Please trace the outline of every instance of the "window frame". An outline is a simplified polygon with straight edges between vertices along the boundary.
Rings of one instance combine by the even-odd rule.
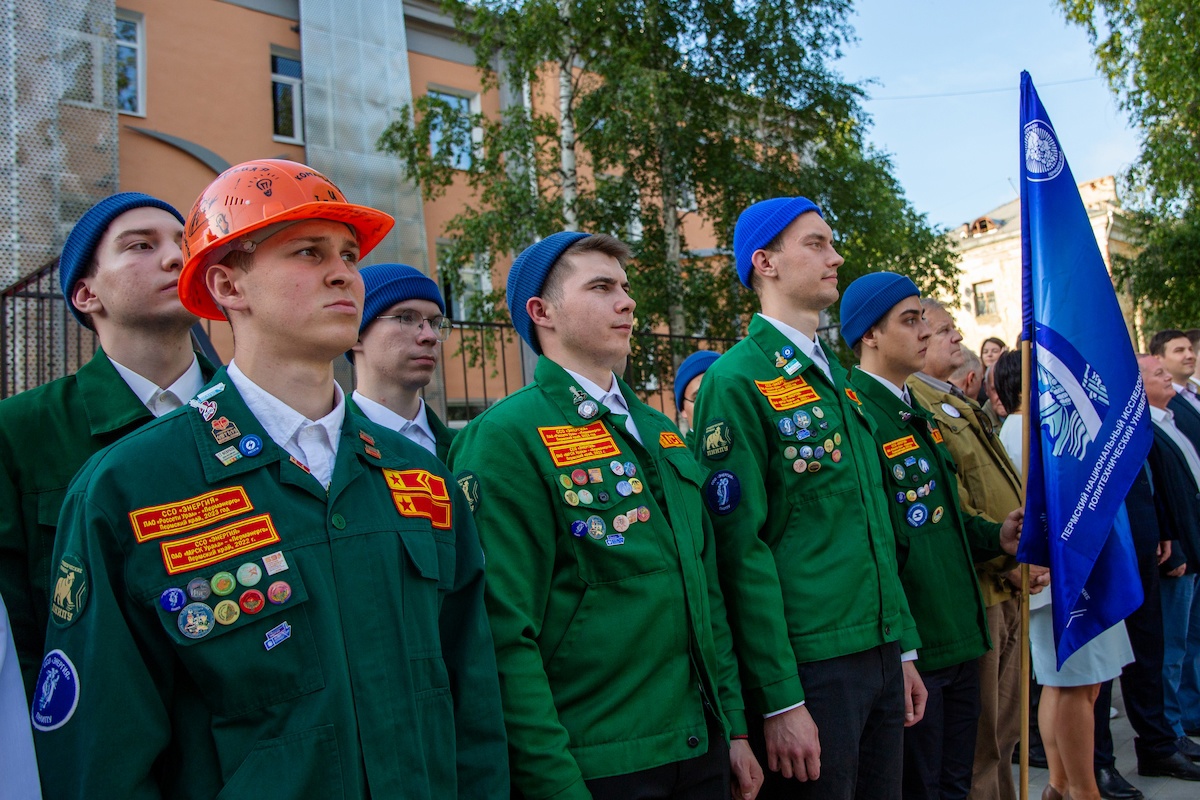
[[[443,99],[452,98],[467,101],[466,111],[471,117],[481,112],[481,102],[479,93],[437,84],[429,84],[426,88],[426,94],[431,96],[436,95]],[[461,166],[457,163],[450,165],[457,171],[470,171],[476,158],[481,155],[483,132],[481,128],[473,125],[471,131],[471,147],[470,152],[466,154],[467,162],[465,166]],[[435,144],[431,135],[430,144],[430,155],[436,155]]]
[[[272,138],[275,142],[298,145],[304,145],[303,64],[299,53],[272,45],[270,55],[272,60],[271,69]],[[276,119],[275,112],[275,93],[277,84],[287,85],[292,88],[293,98],[292,110],[293,126],[296,135],[290,137],[278,133],[275,128]],[[298,78],[276,72],[274,58],[281,58],[296,62],[300,69],[300,77]]]
[[[114,13],[114,81],[116,77],[116,51],[123,47],[131,48],[136,52],[137,96],[137,110],[129,110],[121,108],[119,95],[116,99],[116,110],[118,114],[143,118],[147,117],[146,86],[147,59],[146,54],[146,28],[145,17],[143,13],[117,7]],[[132,22],[136,28],[136,40],[133,44],[116,38],[115,21]]]
[[[976,282],[971,285],[974,316],[977,318],[998,315],[998,305],[996,297],[994,280],[990,279]],[[980,291],[985,288],[987,289],[982,294],[982,299]],[[981,298],[983,301],[981,308]]]

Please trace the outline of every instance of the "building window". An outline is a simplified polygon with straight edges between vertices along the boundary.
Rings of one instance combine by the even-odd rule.
[[[446,303],[446,316],[457,322],[468,321],[477,315],[473,312],[473,305],[482,301],[481,297],[490,294],[493,288],[490,268],[487,257],[483,255],[476,255],[473,266],[460,269],[458,292],[452,291],[446,272],[440,269],[442,295]],[[442,245],[439,243],[437,256],[440,264],[442,263]]]
[[[145,67],[144,18],[141,14],[117,9],[115,23],[116,57],[115,61],[116,75],[116,100],[117,110],[122,113],[141,116],[145,116]]]
[[[271,54],[272,79],[273,133],[275,141],[298,144],[303,144],[302,85],[301,63],[299,59],[283,55]]]
[[[430,97],[441,101],[449,105],[452,111],[468,120],[472,112],[472,97],[432,89],[427,93]],[[447,146],[453,147],[450,153],[450,164],[452,168],[465,171],[470,168],[472,160],[472,145],[468,143],[460,143],[456,142]],[[431,125],[430,136],[431,155],[438,156],[444,146],[443,141],[445,133],[441,125]],[[476,139],[474,130],[472,139]]]
[[[986,281],[974,284],[972,288],[974,300],[975,312],[975,316],[979,317],[998,314],[998,310],[995,297],[994,287],[992,281]]]

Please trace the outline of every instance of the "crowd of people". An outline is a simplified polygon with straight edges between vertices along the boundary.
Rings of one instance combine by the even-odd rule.
[[[733,236],[737,278],[760,301],[745,338],[721,355],[703,350],[682,361],[673,386],[678,421],[650,408],[623,380],[633,325],[627,245],[608,234],[557,232],[519,253],[508,275],[507,304],[516,333],[539,356],[532,381],[455,431],[422,400],[451,327],[437,283],[405,264],[359,265],[394,225],[388,214],[349,202],[325,176],[293,161],[259,160],[232,167],[205,189],[187,216],[147,194],[119,193],[93,206],[72,230],[59,260],[63,294],[74,317],[99,337],[97,354],[76,373],[0,403],[0,797],[544,798],[613,800],[767,798],[1014,800],[1012,757],[1019,736],[1021,575],[1014,557],[1022,527],[1020,359],[994,338],[970,354],[948,310],[899,273],[871,273],[840,287],[834,234],[819,207],[801,196],[766,199],[743,210]],[[1200,404],[1192,378],[1195,340],[1176,330],[1159,333],[1140,362],[1155,425],[1155,448],[1126,503],[1148,602],[1057,670],[1044,619],[1032,636],[1049,798],[1140,797],[1116,770],[1107,728],[1110,682],[1119,675],[1137,738],[1138,772],[1200,781],[1200,661],[1200,572]],[[220,368],[193,351],[188,331],[199,317],[230,322],[234,357]],[[859,362],[848,371],[817,333],[822,312],[840,302],[841,335]],[[332,376],[335,358],[353,362],[355,390],[347,397]],[[1051,575],[1033,567],[1032,596],[1044,598]]]

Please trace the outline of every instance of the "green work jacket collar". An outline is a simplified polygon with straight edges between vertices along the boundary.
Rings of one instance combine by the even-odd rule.
[[[102,349],[98,347],[93,357],[76,372],[75,379],[82,396],[91,434],[98,437],[134,425],[140,425],[154,418],[152,414],[127,385]],[[214,375],[214,366],[201,354],[195,353],[203,375],[208,379]]]
[[[933,415],[918,405],[908,406],[887,387],[858,367],[854,367],[857,371],[852,381],[857,390],[867,397],[884,412],[888,419],[892,421],[894,426],[903,427],[907,425],[915,426],[914,419],[925,422],[924,430],[928,431],[933,422]]]
[[[769,360],[774,362],[780,376],[786,380],[801,376],[810,381],[815,378],[826,384],[830,383],[821,369],[775,326],[759,314],[755,314],[751,319],[748,336],[762,351]],[[846,372],[837,357],[818,336],[816,345],[821,347],[829,364],[833,388],[839,392],[845,389]],[[791,356],[784,355],[791,350]]]

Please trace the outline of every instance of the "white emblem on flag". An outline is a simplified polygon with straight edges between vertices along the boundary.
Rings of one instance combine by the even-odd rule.
[[[1107,405],[1107,391],[1097,373],[1089,367],[1085,367],[1085,374],[1081,379],[1045,345],[1037,348],[1039,394],[1038,398],[1041,424],[1046,430],[1053,447],[1052,454],[1057,457],[1066,454],[1082,461],[1088,445],[1097,439],[1103,421],[1094,402],[1099,401]]]
[[[1031,181],[1046,181],[1057,177],[1065,165],[1065,158],[1052,129],[1045,123],[1040,120],[1033,120],[1024,127],[1023,135],[1025,164]]]

